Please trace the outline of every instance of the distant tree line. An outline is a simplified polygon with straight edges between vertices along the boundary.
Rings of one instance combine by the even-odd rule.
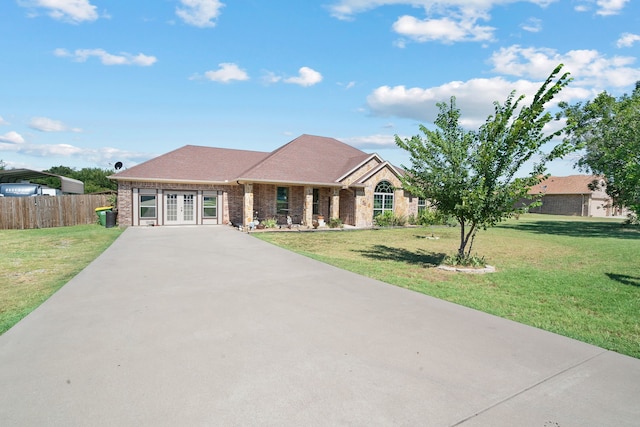
[[[45,172],[78,180],[84,183],[85,194],[98,193],[117,191],[117,183],[107,178],[115,172],[113,170],[96,168],[83,168],[79,170],[65,166],[56,166],[44,171]],[[61,184],[59,179],[52,177],[47,178],[35,179],[31,181],[53,188],[60,189]]]

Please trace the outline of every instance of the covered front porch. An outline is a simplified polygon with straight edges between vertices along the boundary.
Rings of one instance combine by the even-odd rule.
[[[358,226],[357,214],[358,198],[364,196],[364,187],[350,187],[334,185],[296,185],[288,183],[269,183],[245,182],[240,183],[243,187],[243,226],[247,227],[251,223],[273,219],[281,226],[291,224],[311,228],[315,222],[327,222],[331,219],[338,219],[344,224],[350,226]]]

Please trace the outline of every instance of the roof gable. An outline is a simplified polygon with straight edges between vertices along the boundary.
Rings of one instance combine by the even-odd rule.
[[[176,181],[193,181],[224,182],[235,179],[244,171],[267,157],[269,153],[253,151],[187,145],[120,172],[112,176],[116,180],[130,179]]]
[[[239,179],[250,181],[292,182],[301,183],[337,183],[338,179],[368,158],[370,155],[337,140],[332,138],[308,135],[302,135],[276,150],[263,160],[243,173]]]
[[[369,155],[357,164],[352,168],[347,171],[341,176],[336,181],[343,182],[348,178],[352,176],[359,171],[362,171],[362,168],[366,166],[369,162],[373,161],[379,164],[384,162],[376,153]],[[351,179],[356,181],[357,179]]]
[[[385,161],[381,163],[376,167],[360,178],[357,182],[359,184],[363,184],[367,182],[372,177],[385,168],[391,171],[398,179],[402,178],[401,172],[394,167],[391,163]]]

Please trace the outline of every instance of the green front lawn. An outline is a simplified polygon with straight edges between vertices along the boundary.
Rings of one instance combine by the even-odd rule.
[[[459,228],[438,227],[318,232],[256,233],[256,237],[338,267],[429,295],[550,331],[635,357],[640,359],[640,229],[625,227],[617,220],[536,215],[529,214],[506,222],[497,227],[478,234],[474,251],[498,269],[495,273],[479,275],[446,272],[435,268],[447,254],[455,253],[459,240]]]
[[[0,335],[36,308],[104,251],[121,233],[124,229],[102,227],[98,225],[82,225],[78,226],[25,230],[0,230],[0,314]]]

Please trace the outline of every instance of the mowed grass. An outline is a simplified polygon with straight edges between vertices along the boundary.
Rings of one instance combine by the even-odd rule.
[[[620,221],[613,220],[535,215],[530,214],[502,223],[499,227],[479,232],[473,250],[497,268],[497,272],[483,275],[446,272],[435,268],[445,256],[456,251],[459,240],[459,228],[437,227],[320,232],[254,233],[261,239],[335,266],[399,286],[579,340],[640,359],[640,229],[624,227]]]
[[[117,228],[107,228],[96,225],[82,225],[80,226],[27,230],[0,230],[0,314],[0,335],[36,308],[104,251],[124,230]]]

